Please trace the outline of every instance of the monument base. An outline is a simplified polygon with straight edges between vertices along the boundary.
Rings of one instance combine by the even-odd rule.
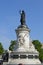
[[[7,63],[6,64],[20,64],[21,62],[22,64],[41,64],[41,62],[39,61],[39,59],[9,59],[9,62]],[[5,64],[5,63],[4,63]]]
[[[19,63],[26,64],[41,64],[40,60],[38,58],[38,53],[30,52],[14,52],[14,51],[10,53],[9,62],[8,60],[7,64],[21,64]]]
[[[27,64],[41,64],[40,60],[39,59],[39,55],[38,51],[34,48],[34,45],[33,45],[28,49],[27,47],[27,49],[23,47],[20,47],[15,50],[16,51],[12,51],[10,52],[9,50],[9,59],[8,64],[20,64],[18,63]]]

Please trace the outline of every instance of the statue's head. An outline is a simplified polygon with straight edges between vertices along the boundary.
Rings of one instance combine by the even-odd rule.
[[[25,14],[24,9],[23,11],[22,9],[22,14],[26,15]]]

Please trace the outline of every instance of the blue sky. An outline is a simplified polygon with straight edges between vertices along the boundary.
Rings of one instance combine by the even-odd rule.
[[[41,42],[43,43],[43,0],[0,0],[0,42],[2,42],[4,48],[7,49],[8,49],[9,45],[10,45],[10,41],[13,40],[17,39],[16,38],[16,35],[15,30],[20,24],[20,16],[19,12],[20,10],[24,10],[26,14],[26,23],[30,29],[31,30],[30,35],[30,36],[32,40],[37,39]]]

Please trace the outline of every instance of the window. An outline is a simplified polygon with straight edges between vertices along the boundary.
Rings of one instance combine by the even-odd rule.
[[[37,55],[34,56],[37,60],[38,56]]]
[[[19,58],[19,55],[14,55],[10,57],[16,59]]]
[[[27,58],[27,56],[25,55],[20,55],[20,58]]]
[[[33,55],[28,55],[28,58],[33,58]]]

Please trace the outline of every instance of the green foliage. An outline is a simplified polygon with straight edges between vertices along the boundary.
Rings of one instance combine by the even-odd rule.
[[[39,58],[41,61],[42,63],[43,59],[43,50],[42,48],[39,54]]]
[[[16,43],[15,39],[13,42],[11,39],[11,43],[9,47],[9,50],[13,51],[14,47],[14,46]]]
[[[1,42],[0,43],[0,56],[4,51],[4,49]]]
[[[42,46],[41,42],[38,40],[33,40],[33,42],[32,42],[37,50],[38,50],[39,54],[39,58],[41,61],[42,63],[43,59],[43,49],[41,48]]]
[[[41,48],[41,46],[42,46],[40,41],[38,40],[33,40],[33,42],[32,42],[37,50],[40,52]]]

